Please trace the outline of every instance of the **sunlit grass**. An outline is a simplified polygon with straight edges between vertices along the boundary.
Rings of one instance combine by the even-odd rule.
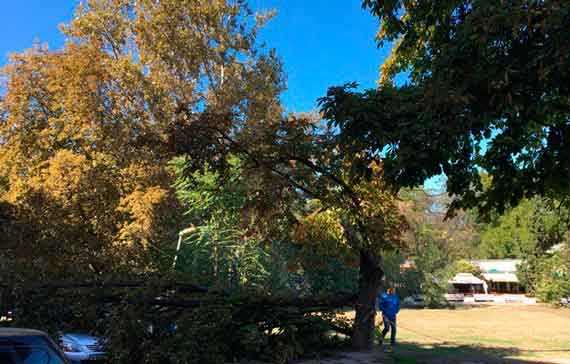
[[[483,363],[570,363],[570,310],[559,309],[543,306],[505,305],[501,306],[486,306],[464,309],[403,309],[398,316],[398,339],[399,345],[394,352],[385,359],[385,363],[419,364]],[[353,313],[347,311],[346,315],[352,317]]]

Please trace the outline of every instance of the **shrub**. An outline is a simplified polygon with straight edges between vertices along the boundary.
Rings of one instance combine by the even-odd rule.
[[[548,259],[544,260],[540,266],[540,271],[539,280],[536,286],[536,294],[538,298],[546,302],[560,303],[562,299],[570,297],[570,260],[563,253],[559,253]]]

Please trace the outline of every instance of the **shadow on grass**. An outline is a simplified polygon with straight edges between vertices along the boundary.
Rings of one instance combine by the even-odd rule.
[[[514,356],[532,356],[533,351],[516,348],[497,348],[473,345],[430,344],[428,345],[405,342],[397,345],[391,353],[387,353],[381,352],[376,363],[389,364],[489,364],[518,364],[557,363],[556,359],[541,360],[541,358],[530,358],[526,359],[512,358]],[[554,358],[560,358],[560,363],[565,364],[569,361],[562,361],[562,358],[570,357],[569,350],[550,350]],[[546,351],[540,350],[540,352],[548,352]],[[559,356],[555,354],[559,352]]]
[[[445,303],[435,304],[428,305],[420,303],[414,304],[408,304],[402,303],[401,307],[406,309],[413,310],[425,310],[423,309],[432,310],[462,310],[483,309],[491,307],[498,306],[497,304],[489,302],[468,303],[450,302]]]

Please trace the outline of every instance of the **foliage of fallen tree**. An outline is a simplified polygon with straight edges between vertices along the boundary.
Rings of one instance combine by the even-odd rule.
[[[243,359],[258,359],[281,363],[287,363],[301,356],[348,343],[353,329],[347,321],[339,319],[338,310],[353,304],[356,296],[345,292],[329,296],[296,297],[290,296],[272,296],[251,292],[232,294],[220,291],[209,291],[206,287],[185,283],[158,281],[90,281],[86,282],[45,282],[16,287],[2,285],[4,299],[8,296],[16,315],[11,325],[41,328],[55,336],[62,332],[77,331],[89,332],[104,339],[110,356],[109,363],[221,363]]]

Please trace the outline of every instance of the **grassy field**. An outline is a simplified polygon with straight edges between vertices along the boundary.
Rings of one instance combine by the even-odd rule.
[[[346,354],[344,358],[338,358],[309,362],[314,363],[356,364],[361,363],[419,364],[526,364],[547,363],[570,364],[570,310],[556,309],[543,306],[525,306],[505,305],[468,308],[430,310],[426,309],[403,309],[398,317],[398,335],[399,343],[392,353],[386,353],[377,348],[372,353],[362,354]]]
[[[391,355],[395,363],[459,363],[463,362],[482,363],[492,362],[509,363],[537,362],[554,363],[570,363],[570,311],[550,308],[543,306],[515,306],[507,305],[448,310],[403,310],[399,316],[399,336],[402,347]]]

